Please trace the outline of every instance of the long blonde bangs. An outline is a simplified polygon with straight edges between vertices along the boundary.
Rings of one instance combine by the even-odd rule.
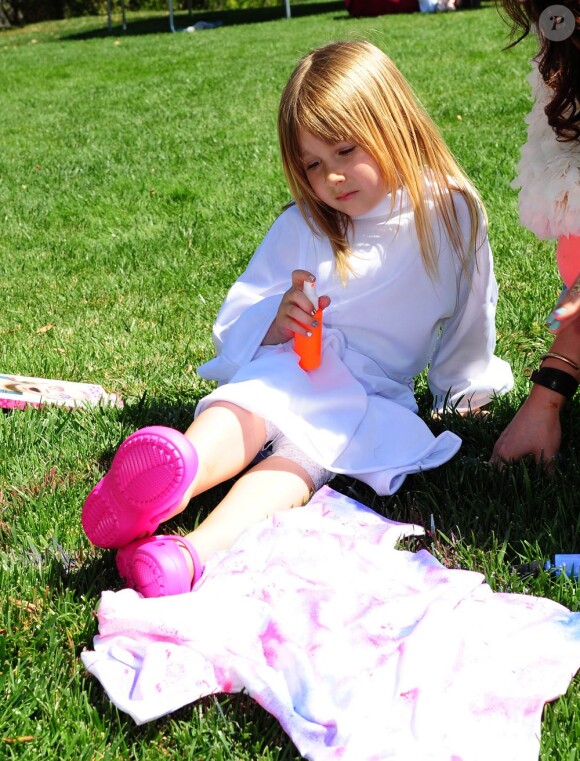
[[[351,139],[377,161],[387,189],[406,188],[413,206],[421,254],[425,267],[433,278],[437,273],[437,255],[428,206],[433,202],[455,252],[467,272],[480,236],[480,218],[486,219],[479,196],[449,151],[433,122],[419,103],[408,84],[392,61],[374,45],[362,40],[333,43],[314,51],[299,62],[281,97],[278,126],[282,162],[290,189],[298,206],[314,232],[328,236],[335,256],[338,271],[344,282],[348,276],[350,251],[348,241],[350,218],[323,204],[312,192],[300,157],[299,132],[304,131],[329,144]],[[470,215],[470,241],[463,240],[450,191],[459,191],[465,199]]]

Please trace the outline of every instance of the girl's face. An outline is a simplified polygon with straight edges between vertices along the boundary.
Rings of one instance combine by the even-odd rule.
[[[352,141],[345,141],[329,144],[302,130],[299,135],[300,154],[310,186],[319,200],[334,209],[352,217],[366,213],[376,206],[386,194],[387,190],[376,161],[366,152]]]

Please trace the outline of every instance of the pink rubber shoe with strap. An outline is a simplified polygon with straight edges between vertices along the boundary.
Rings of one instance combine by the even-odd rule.
[[[172,516],[181,503],[197,472],[198,458],[193,444],[179,431],[163,426],[150,426],[135,432],[122,443],[114,457],[109,471],[93,489],[85,501],[82,512],[82,525],[89,539],[94,545],[105,548],[120,548],[137,538],[153,534],[161,522]]]
[[[117,567],[121,576],[129,587],[134,589],[145,597],[157,597],[175,595],[190,592],[203,573],[203,568],[196,550],[188,540],[182,537],[170,535],[157,535],[135,541],[118,551],[116,558]],[[184,549],[191,559],[193,575],[184,554]]]

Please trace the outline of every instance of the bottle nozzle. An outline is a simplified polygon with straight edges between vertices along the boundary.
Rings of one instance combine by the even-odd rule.
[[[303,288],[304,293],[308,298],[312,304],[314,309],[317,310],[318,308],[318,297],[315,282],[305,281]]]

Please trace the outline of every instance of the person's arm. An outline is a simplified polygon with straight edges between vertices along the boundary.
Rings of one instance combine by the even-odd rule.
[[[260,349],[275,320],[285,292],[291,280],[292,265],[300,267],[303,263],[307,230],[296,208],[292,207],[282,214],[274,223],[253,256],[244,272],[231,287],[220,309],[213,327],[213,335],[216,357],[198,368],[198,374],[202,377],[223,383],[229,381],[238,369],[252,359]],[[275,338],[284,339],[282,335],[274,336],[271,332],[270,339],[273,343]]]
[[[550,469],[561,445],[561,429],[560,416],[568,397],[580,380],[580,312],[570,324],[557,335],[548,353],[541,363],[541,369],[549,371],[539,376],[540,382],[533,382],[529,395],[496,443],[490,460],[499,465],[518,460],[531,454],[536,462],[541,462]],[[542,382],[553,383],[555,388],[545,387]],[[551,369],[558,372],[550,373]]]
[[[580,236],[564,236],[559,239],[557,253],[558,265],[562,276],[569,287],[563,294],[555,308],[546,320],[549,331],[556,335],[565,329],[580,313],[580,276],[579,272],[580,254]]]

